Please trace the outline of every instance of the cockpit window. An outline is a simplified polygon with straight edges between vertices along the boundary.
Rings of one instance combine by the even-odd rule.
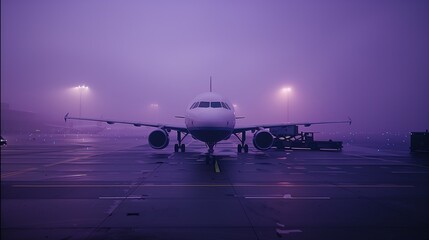
[[[222,107],[221,102],[211,102],[211,107],[214,108],[221,108]]]
[[[199,103],[199,107],[202,108],[208,108],[210,104],[209,102],[205,102],[203,101]]]
[[[200,102],[196,102],[189,108],[192,109],[193,109],[197,107],[199,103]]]
[[[222,107],[228,109],[229,109],[228,105],[225,104],[227,103],[222,102]]]
[[[224,108],[230,110],[232,110],[231,109],[227,103],[223,102],[209,102],[203,101],[201,102],[196,102],[191,105],[190,109],[193,109],[198,107],[201,108],[210,108],[208,107],[215,108]]]
[[[222,102],[221,103],[223,108],[230,110],[230,109],[226,103]]]

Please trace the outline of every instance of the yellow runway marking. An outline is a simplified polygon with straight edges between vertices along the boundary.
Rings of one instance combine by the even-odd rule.
[[[214,166],[215,168],[215,172],[218,173],[220,172],[220,169],[217,161],[215,161]]]

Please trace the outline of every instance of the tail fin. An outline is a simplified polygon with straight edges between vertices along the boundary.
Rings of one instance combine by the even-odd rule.
[[[212,76],[210,76],[210,92],[212,92]]]

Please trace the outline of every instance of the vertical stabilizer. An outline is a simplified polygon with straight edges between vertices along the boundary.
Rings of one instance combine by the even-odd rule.
[[[210,75],[210,92],[212,92],[212,77]]]

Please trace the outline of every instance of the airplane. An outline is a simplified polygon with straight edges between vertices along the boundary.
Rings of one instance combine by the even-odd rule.
[[[185,116],[176,116],[185,120],[185,126],[178,126],[174,125],[124,121],[101,119],[78,117],[71,117],[68,112],[64,118],[65,122],[69,119],[74,120],[80,120],[102,122],[109,124],[127,124],[139,127],[144,126],[156,128],[148,135],[148,142],[151,147],[155,149],[165,149],[169,144],[169,134],[172,130],[177,132],[177,144],[174,145],[174,152],[185,152],[185,146],[182,141],[189,135],[198,140],[205,143],[208,148],[208,158],[210,158],[214,152],[214,147],[218,142],[229,139],[233,135],[237,137],[240,142],[237,146],[237,153],[248,152],[249,147],[246,143],[246,132],[250,131],[254,133],[253,140],[253,144],[256,149],[264,151],[270,149],[273,145],[274,141],[274,137],[269,130],[275,128],[301,125],[307,127],[313,125],[322,124],[346,123],[351,124],[351,120],[343,121],[317,122],[286,123],[272,124],[264,124],[241,127],[236,127],[236,120],[242,117],[236,117],[234,107],[229,100],[219,94],[212,92],[211,81],[210,82],[210,91],[200,94],[194,98],[192,102],[188,105]]]

